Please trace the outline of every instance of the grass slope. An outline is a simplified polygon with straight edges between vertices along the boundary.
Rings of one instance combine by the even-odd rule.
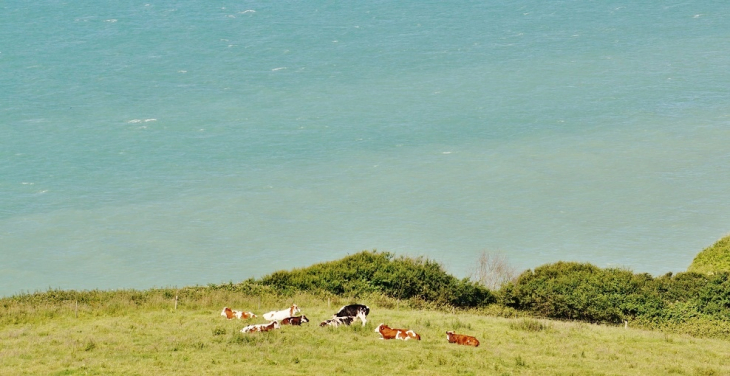
[[[722,271],[726,271],[730,272],[730,235],[720,239],[716,243],[700,252],[695,258],[690,266],[687,271],[701,273],[712,273]]]
[[[177,309],[173,309],[174,300],[162,295],[141,302],[110,296],[108,301],[93,305],[81,304],[76,318],[74,303],[44,304],[2,302],[0,310],[0,374],[17,375],[195,375],[208,374],[257,375],[323,375],[327,374],[438,375],[448,374],[483,375],[730,375],[730,342],[716,339],[703,339],[618,327],[521,318],[510,319],[485,316],[482,311],[456,312],[407,309],[397,300],[377,296],[361,300],[372,308],[366,327],[321,328],[317,325],[350,300],[301,294],[286,298],[215,291],[198,299],[181,299]],[[249,321],[227,320],[218,315],[224,305],[259,313],[284,307],[293,302],[297,303],[311,322],[300,327],[286,327],[271,333],[240,334],[239,330],[249,323],[265,322],[260,317]],[[400,328],[410,328],[422,335],[422,341],[384,341],[372,330],[381,322]],[[474,335],[482,342],[479,348],[464,347],[446,343],[445,330]]]

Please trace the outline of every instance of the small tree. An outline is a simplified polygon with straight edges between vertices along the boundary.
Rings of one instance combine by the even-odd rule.
[[[484,250],[479,258],[476,270],[472,277],[480,284],[493,291],[500,289],[506,283],[515,280],[516,276],[516,269],[510,265],[506,256],[502,253],[491,253]]]

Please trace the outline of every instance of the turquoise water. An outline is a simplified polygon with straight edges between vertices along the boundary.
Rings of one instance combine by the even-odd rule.
[[[502,252],[519,271],[559,260],[576,260],[658,274],[685,270],[697,252],[730,232],[730,3],[718,1],[642,2],[528,1],[343,4],[336,2],[82,2],[2,3],[0,11],[0,296],[45,289],[146,288],[238,281],[372,249],[435,259],[460,278],[470,275],[481,251]]]

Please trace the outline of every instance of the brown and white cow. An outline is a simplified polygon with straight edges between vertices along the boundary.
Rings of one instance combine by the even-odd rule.
[[[221,316],[225,317],[228,319],[238,318],[239,319],[246,319],[258,317],[256,315],[251,312],[246,312],[242,311],[234,310],[228,307],[224,307],[221,313]]]
[[[391,328],[384,324],[380,324],[374,331],[381,334],[381,339],[398,339],[407,340],[412,339],[421,340],[420,335],[416,333],[412,330],[400,329],[395,329]]]
[[[309,322],[308,318],[307,317],[303,315],[303,316],[294,317],[290,317],[286,318],[281,321],[281,325],[302,325],[300,324]]]
[[[324,321],[320,323],[320,327],[329,326],[337,327],[341,325],[347,325],[347,326],[351,325],[353,321],[354,323],[355,317],[332,317],[334,318],[330,319]]]
[[[292,306],[286,309],[278,311],[273,311],[263,314],[263,318],[269,321],[273,321],[275,320],[280,321],[286,318],[295,316],[295,314],[301,312],[300,308],[296,304],[292,304]]]
[[[466,345],[471,346],[478,347],[480,343],[475,337],[461,334],[457,334],[452,331],[446,331],[448,343],[455,343],[461,345]]]
[[[278,321],[273,321],[268,324],[257,324],[251,325],[244,327],[241,331],[242,333],[257,332],[267,332],[275,329],[279,329],[280,327]]]

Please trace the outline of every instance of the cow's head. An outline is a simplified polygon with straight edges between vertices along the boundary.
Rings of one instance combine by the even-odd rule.
[[[232,310],[228,307],[224,307],[224,308],[221,313],[221,316],[225,317],[229,319],[233,318],[234,314]]]

